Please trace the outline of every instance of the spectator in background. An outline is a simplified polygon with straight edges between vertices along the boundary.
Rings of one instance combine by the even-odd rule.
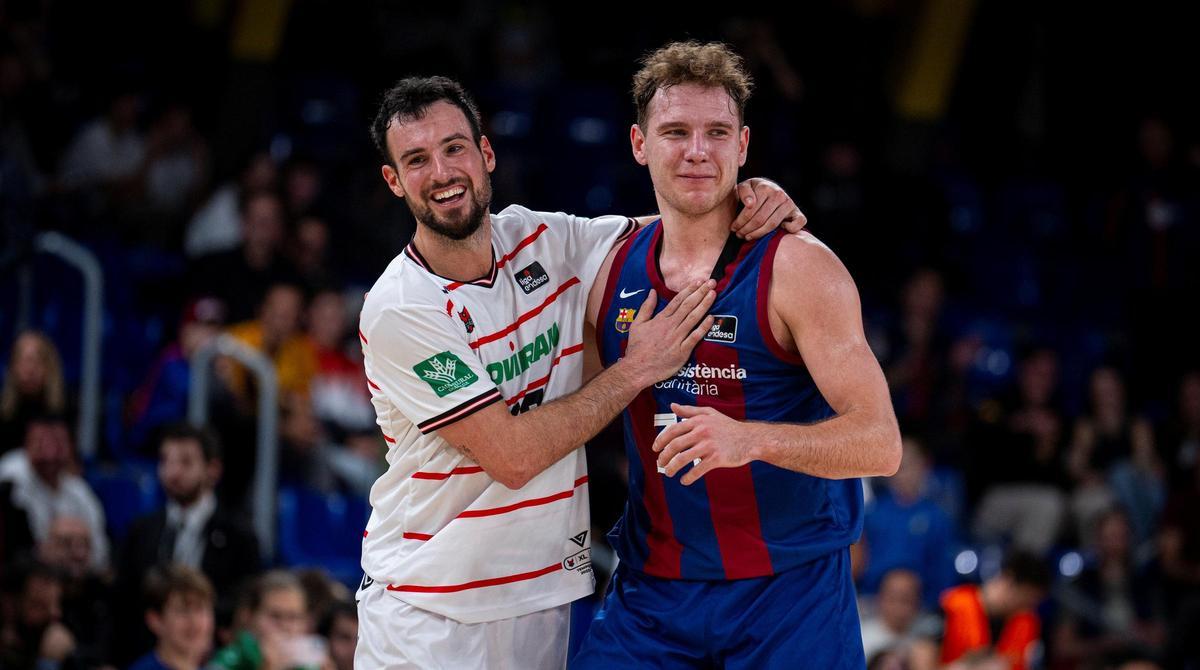
[[[358,609],[353,601],[343,601],[335,604],[328,613],[319,628],[320,635],[325,639],[328,646],[330,659],[333,665],[333,670],[353,670],[353,663],[358,634]]]
[[[1116,508],[1104,512],[1097,521],[1096,544],[1091,550],[1092,556],[1081,573],[1056,593],[1063,616],[1055,628],[1053,649],[1056,662],[1067,666],[1078,663],[1085,667],[1129,653],[1149,653],[1161,647],[1165,639],[1161,616],[1161,600],[1158,581],[1149,566],[1136,560],[1129,522],[1124,512]]]
[[[144,163],[145,204],[161,221],[168,222],[173,231],[182,228],[182,217],[196,205],[201,190],[207,183],[208,149],[193,124],[192,111],[186,106],[177,102],[168,105],[150,125],[147,142],[147,157]]]
[[[308,313],[308,334],[315,348],[318,368],[311,387],[312,403],[318,417],[329,430],[334,440],[341,440],[351,434],[376,432],[375,413],[371,402],[358,343],[348,344],[346,334],[351,331],[345,299],[339,291],[323,288],[312,297]]]
[[[1075,483],[1073,506],[1085,543],[1090,542],[1087,534],[1095,525],[1095,519],[1108,507],[1116,502],[1128,511],[1136,542],[1148,540],[1155,531],[1157,519],[1165,503],[1165,486],[1150,424],[1140,417],[1131,416],[1128,412],[1125,385],[1119,373],[1113,367],[1100,367],[1092,373],[1089,386],[1090,413],[1077,420],[1067,466]]]
[[[77,643],[77,655],[83,660],[97,664],[108,658],[115,621],[111,607],[111,577],[108,571],[96,571],[92,561],[92,541],[86,521],[74,516],[59,516],[52,521],[49,534],[38,546],[38,558],[47,566],[57,571],[61,579],[62,590],[61,605],[63,623],[74,633]]]
[[[0,454],[21,446],[26,434],[26,424],[32,416],[44,414],[67,415],[67,396],[59,354],[55,346],[46,335],[37,331],[26,330],[17,335],[14,341],[0,394]]]
[[[907,425],[926,426],[934,409],[939,383],[943,374],[942,353],[948,344],[941,339],[940,322],[944,289],[941,276],[934,270],[926,268],[917,271],[906,284],[902,296],[902,309],[896,331],[890,338],[888,363],[885,368],[897,415]]]
[[[254,318],[270,287],[280,282],[296,282],[296,273],[283,254],[285,235],[284,209],[278,195],[271,191],[263,190],[243,193],[240,206],[242,244],[235,249],[206,255],[196,259],[189,273],[193,281],[192,295],[213,295],[221,299],[227,307],[230,320],[235,322]]]
[[[7,566],[19,558],[31,553],[34,547],[34,542],[27,515],[24,510],[13,502],[13,482],[3,481],[0,484],[0,565]]]
[[[249,592],[244,608],[244,627],[236,635],[232,643],[218,651],[209,667],[220,670],[252,670],[282,668],[319,668],[328,663],[327,652],[318,638],[310,635],[309,616],[304,589],[297,577],[288,571],[275,570],[261,576]]]
[[[214,493],[222,468],[219,444],[210,432],[184,424],[176,424],[165,430],[161,440],[158,476],[168,501],[165,508],[134,522],[123,546],[118,575],[118,592],[137,593],[144,575],[154,566],[172,563],[200,569],[216,589],[218,608],[231,612],[233,592],[260,569],[258,542],[245,520],[219,502]],[[129,660],[148,645],[149,638],[144,628],[131,624],[124,627],[119,660]],[[137,621],[140,617],[136,599],[126,599],[122,621]]]
[[[304,588],[309,618],[306,631],[315,631],[329,618],[332,611],[340,604],[354,601],[348,588],[343,584],[335,580],[324,570],[320,568],[302,568],[292,572]]]
[[[884,651],[893,653],[907,659],[910,644],[923,635],[934,633],[928,627],[937,623],[928,617],[922,617],[922,587],[920,575],[909,569],[897,568],[887,572],[883,577],[873,608],[864,608],[862,618],[862,633],[865,656],[869,661]]]
[[[1066,513],[1066,500],[1062,490],[1064,478],[1061,453],[1063,418],[1056,401],[1058,378],[1058,357],[1051,349],[1035,349],[1021,361],[1015,397],[986,401],[980,408],[978,422],[969,434],[968,448],[973,449],[969,475],[969,487],[982,494],[974,522],[975,534],[986,541],[998,541],[1008,535],[1018,548],[1041,555],[1048,551],[1059,535]]]
[[[84,520],[88,527],[91,539],[93,569],[102,571],[108,568],[109,546],[105,528],[105,516],[102,506],[87,483],[73,471],[73,448],[68,427],[64,419],[56,415],[44,415],[31,418],[28,422],[24,448],[7,454],[0,459],[0,481],[11,481],[13,485],[13,502],[27,513],[35,542],[42,543],[49,535],[53,520],[60,516],[73,516]]]
[[[312,344],[301,330],[301,322],[304,312],[304,295],[300,288],[291,284],[273,284],[265,295],[256,320],[237,323],[228,329],[230,335],[267,356],[274,364],[281,404],[286,404],[293,397],[309,400],[310,385],[317,370],[317,356]],[[223,367],[222,377],[239,404],[248,413],[256,413],[249,376],[239,364]]]
[[[210,343],[219,333],[225,318],[225,307],[217,298],[205,297],[192,301],[185,310],[179,330],[178,340],[165,348],[140,386],[131,395],[129,406],[130,426],[127,439],[137,453],[149,454],[154,452],[150,442],[156,431],[166,424],[184,419],[187,413],[191,380],[190,360],[195,353]]]
[[[184,252],[190,258],[195,258],[208,254],[230,251],[238,247],[242,240],[242,225],[239,205],[243,194],[264,191],[269,192],[278,185],[278,173],[275,164],[269,154],[264,152],[253,155],[244,167],[238,180],[225,183],[213,193],[194,215],[187,227],[184,240]]]
[[[86,123],[72,141],[63,157],[59,174],[60,187],[66,191],[121,190],[127,187],[130,180],[135,178],[146,156],[145,138],[136,126],[142,102],[139,94],[127,89],[114,92],[106,114]]]
[[[1050,582],[1050,574],[1044,563],[1035,556],[1018,552],[1008,556],[1000,572],[980,585],[967,584],[952,588],[943,594],[941,601],[943,622],[940,635],[915,644],[914,654],[925,660],[936,658],[943,666],[965,659],[988,668],[1007,668],[1011,670],[1026,670],[1032,666],[1041,639],[1041,621],[1035,609],[1045,596]]]
[[[1179,384],[1175,412],[1168,423],[1159,430],[1157,442],[1170,474],[1169,483],[1173,488],[1181,485],[1186,487],[1194,468],[1200,461],[1200,370],[1193,370],[1184,374]]]
[[[198,670],[206,659],[212,647],[214,629],[214,590],[208,579],[199,571],[183,565],[175,564],[152,571],[145,578],[144,597],[146,603],[145,622],[157,641],[154,648],[130,666],[130,670]]]
[[[293,220],[299,220],[314,213],[322,195],[323,187],[323,179],[318,165],[310,159],[303,157],[293,157],[283,168],[283,182],[284,204],[288,217]]]
[[[1172,622],[1167,651],[1170,667],[1182,667],[1184,659],[1190,659],[1193,665],[1200,664],[1200,638],[1194,632],[1200,629],[1200,513],[1200,464],[1195,464],[1189,473],[1190,477],[1174,488],[1162,520],[1158,546],[1163,577],[1168,619]]]
[[[930,467],[927,453],[921,443],[911,436],[904,436],[902,462],[895,475],[886,479],[887,486],[876,488],[878,493],[867,509],[863,532],[866,545],[866,569],[861,582],[861,592],[873,593],[882,588],[883,577],[899,568],[913,571],[924,588],[921,600],[931,606],[935,604],[940,593],[954,584],[953,553],[955,531],[953,521],[927,494]]]
[[[13,566],[6,566],[0,608],[3,618],[0,622],[0,666],[7,670],[41,670],[48,667],[64,669],[82,667],[75,655],[76,645],[74,635],[62,622],[62,582],[56,571],[40,563],[24,563]]]
[[[314,215],[308,215],[298,220],[290,240],[289,249],[290,259],[306,287],[312,290],[322,286],[327,286],[334,282],[334,274],[330,266],[330,235],[329,226],[325,220]]]

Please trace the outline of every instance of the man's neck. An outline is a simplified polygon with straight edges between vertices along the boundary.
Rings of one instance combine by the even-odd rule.
[[[658,261],[660,270],[667,285],[674,290],[678,290],[692,280],[703,280],[709,277],[730,235],[730,226],[736,214],[737,200],[730,193],[730,197],[711,211],[701,215],[690,215],[673,210],[660,200],[659,204],[663,222],[663,242]]]
[[[490,215],[474,234],[464,240],[454,240],[434,232],[427,227],[419,224],[413,239],[414,244],[433,272],[443,277],[458,281],[468,281],[490,274],[493,261],[491,243],[491,224]]]

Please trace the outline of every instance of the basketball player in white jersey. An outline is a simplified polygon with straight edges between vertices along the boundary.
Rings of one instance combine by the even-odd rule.
[[[711,282],[693,283],[653,319],[645,308],[632,320],[625,358],[581,387],[585,304],[590,286],[609,249],[635,229],[637,221],[621,217],[587,219],[512,206],[497,214],[489,214],[495,154],[481,131],[476,106],[457,82],[436,77],[404,79],[386,93],[372,130],[384,158],[383,177],[394,194],[407,200],[418,224],[413,240],[389,265],[368,294],[360,317],[360,335],[377,421],[389,445],[388,470],[371,489],[372,514],[364,534],[357,667],[560,668],[565,664],[570,602],[592,592],[587,477],[583,445],[621,411],[640,390],[675,373],[710,326]],[[804,218],[773,184],[736,224],[749,236],[764,234],[786,220],[798,230]]]

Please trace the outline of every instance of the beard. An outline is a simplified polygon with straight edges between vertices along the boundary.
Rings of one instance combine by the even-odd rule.
[[[415,219],[437,234],[452,240],[459,241],[469,238],[481,227],[488,214],[492,195],[490,176],[484,171],[479,189],[468,180],[462,184],[465,189],[464,195],[467,200],[467,207],[459,213],[451,214],[437,214],[427,203],[431,199],[431,195],[419,200],[412,198],[407,198],[410,209]],[[449,185],[441,185],[430,188],[429,193],[445,189]]]

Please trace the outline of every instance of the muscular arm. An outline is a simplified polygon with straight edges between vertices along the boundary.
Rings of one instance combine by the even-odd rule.
[[[775,257],[769,300],[771,329],[784,349],[800,355],[818,388],[837,416],[809,425],[734,421],[713,409],[672,405],[673,412],[686,419],[661,432],[652,447],[660,453],[658,462],[671,477],[698,458],[701,462],[686,473],[681,482],[689,485],[715,467],[737,467],[756,459],[788,469],[830,479],[894,474],[900,461],[900,436],[885,380],[864,336],[857,291],[848,273],[831,251],[806,233],[783,239]]]
[[[837,415],[812,425],[757,424],[756,458],[781,467],[827,478],[889,476],[897,470],[901,455],[900,436],[885,378],[864,336],[858,292],[847,270],[831,251],[812,236],[804,233],[783,239],[776,256],[770,298],[773,328],[780,336],[782,346],[799,352],[823,397]],[[776,317],[784,328],[775,328]]]
[[[673,374],[684,362],[711,325],[711,317],[705,316],[715,297],[711,281],[696,284],[678,295],[657,315],[650,319],[657,298],[651,290],[631,327],[626,357],[598,375],[578,391],[514,417],[497,403],[437,431],[442,438],[468,455],[494,479],[510,488],[520,488],[538,474],[583,444],[602,429],[630,403],[640,390]]]

